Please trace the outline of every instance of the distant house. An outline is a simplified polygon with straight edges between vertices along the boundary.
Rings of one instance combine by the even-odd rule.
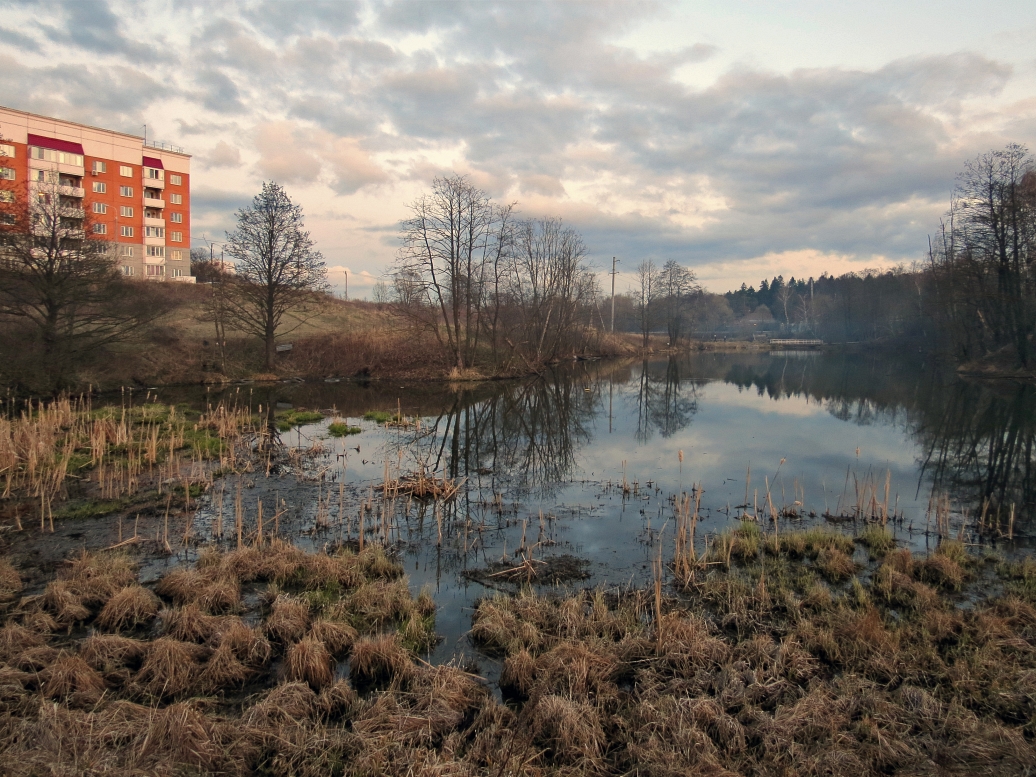
[[[769,308],[765,305],[760,305],[753,311],[745,316],[744,321],[749,324],[757,325],[764,324],[775,324],[776,320]]]

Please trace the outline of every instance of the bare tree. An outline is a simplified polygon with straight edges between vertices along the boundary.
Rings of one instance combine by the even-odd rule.
[[[666,322],[670,344],[675,346],[683,332],[689,305],[693,297],[700,289],[696,282],[696,277],[692,271],[673,260],[668,260],[659,272],[657,279],[657,295],[660,301],[662,314]]]
[[[431,191],[410,205],[411,217],[401,223],[401,246],[396,271],[397,278],[406,276],[408,284],[419,278],[420,292],[416,298],[425,300],[436,315],[429,320],[426,307],[419,308],[420,320],[428,324],[449,355],[456,368],[462,370],[473,364],[484,325],[483,319],[487,306],[495,300],[487,294],[488,280],[507,249],[506,235],[511,216],[512,206],[499,207],[493,204],[486,193],[471,184],[462,176],[436,178]]]
[[[261,192],[255,196],[251,205],[238,211],[238,227],[227,235],[227,252],[236,262],[237,276],[229,300],[234,319],[242,328],[263,340],[265,348],[265,366],[268,371],[274,368],[277,335],[297,328],[305,319],[305,311],[315,292],[324,292],[328,288],[325,264],[304,226],[302,207],[293,203],[282,187],[273,182],[264,182]],[[286,318],[294,319],[295,324],[288,329],[283,328]]]
[[[649,259],[638,264],[636,270],[638,287],[633,291],[643,339],[643,347],[648,348],[650,332],[654,325],[654,308],[653,304],[658,294],[658,276],[659,272],[653,261]]]
[[[16,357],[34,354],[40,374],[33,388],[52,390],[72,384],[77,369],[105,347],[130,337],[170,308],[166,298],[148,284],[127,284],[117,269],[114,245],[93,235],[91,220],[84,211],[81,199],[70,195],[75,181],[65,181],[55,172],[0,207],[0,318],[25,335],[5,343],[18,353],[4,354],[3,361],[8,370]]]
[[[584,306],[592,304],[597,284],[585,264],[586,248],[579,234],[556,218],[520,222],[516,229],[515,245],[510,257],[509,290],[521,323],[522,343],[529,357],[539,362],[556,357],[566,338],[577,326],[576,316]]]

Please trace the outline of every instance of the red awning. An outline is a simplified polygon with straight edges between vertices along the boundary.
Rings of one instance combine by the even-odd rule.
[[[148,167],[156,169],[164,169],[164,167],[161,159],[148,157],[144,156],[142,162],[143,167]]]
[[[30,134],[29,134],[27,143],[31,146],[35,146],[48,149],[84,155],[82,144]]]

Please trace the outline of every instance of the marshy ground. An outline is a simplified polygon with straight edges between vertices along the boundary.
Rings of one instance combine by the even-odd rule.
[[[712,493],[690,485],[691,458],[673,455],[652,470],[616,457],[611,472],[575,470],[576,445],[609,395],[580,382],[567,394],[519,386],[515,396],[543,410],[533,417],[503,400],[481,427],[472,420],[492,399],[439,416],[391,401],[391,409],[371,410],[369,402],[322,413],[243,400],[196,410],[150,402],[119,408],[41,407],[0,429],[0,477],[6,478],[0,549],[0,761],[10,774],[473,775],[647,775],[1036,774],[1036,572],[1011,508],[967,512],[943,498],[897,508],[895,472],[865,466],[818,497],[775,460],[766,473],[735,473]],[[555,492],[532,494],[528,482],[563,483]],[[435,450],[463,467],[436,466]]]

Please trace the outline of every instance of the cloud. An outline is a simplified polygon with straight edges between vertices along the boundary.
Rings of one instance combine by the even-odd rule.
[[[282,183],[311,183],[316,181],[322,169],[321,161],[314,154],[306,131],[292,122],[281,121],[266,123],[257,127],[255,145],[260,154],[258,169],[262,176]]]
[[[1036,142],[1031,62],[953,42],[918,45],[913,53],[870,62],[784,67],[746,37],[741,50],[731,50],[735,39],[704,22],[685,28],[667,48],[637,48],[629,42],[643,23],[664,24],[673,16],[667,3],[286,2],[253,0],[221,4],[137,4],[69,1],[5,5],[4,26],[19,35],[0,39],[5,104],[134,133],[140,126],[195,153],[196,222],[206,229],[223,228],[263,178],[291,185],[313,231],[335,251],[337,263],[378,274],[395,255],[395,224],[436,175],[459,173],[527,216],[559,215],[582,233],[594,259],[674,258],[717,282],[771,273],[780,262],[799,268],[907,261],[918,255],[947,203],[955,172],[968,157],[1010,141]],[[784,46],[775,26],[767,47]]]
[[[221,140],[216,145],[209,153],[200,159],[208,168],[235,168],[242,165],[240,150],[235,146],[233,146]]]
[[[340,138],[333,141],[325,157],[330,163],[335,179],[332,187],[341,194],[351,194],[366,186],[387,181],[388,177],[384,170],[372,161],[368,152],[364,150],[356,140],[351,138]]]

